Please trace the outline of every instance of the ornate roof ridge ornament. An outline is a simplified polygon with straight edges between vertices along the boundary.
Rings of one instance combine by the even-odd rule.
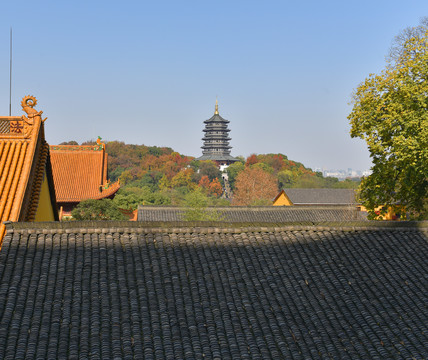
[[[42,111],[37,111],[34,107],[37,103],[37,99],[31,95],[27,95],[22,99],[21,104],[23,111],[28,115],[16,116],[0,117],[0,134],[5,138],[16,138],[29,139],[32,133],[35,126],[40,126],[47,118],[41,119]]]
[[[29,119],[32,119],[38,116],[42,116],[43,111],[38,111],[33,107],[37,105],[37,100],[34,96],[30,95],[26,95],[23,99],[22,98],[21,105],[23,109],[27,114]],[[43,123],[47,118],[43,119],[43,121],[40,117]]]
[[[99,150],[101,150],[105,149],[105,144],[106,143],[102,142],[102,139],[99,135],[96,141],[97,145],[99,146]]]

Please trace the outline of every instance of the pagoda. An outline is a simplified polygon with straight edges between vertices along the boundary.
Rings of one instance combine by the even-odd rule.
[[[213,116],[209,119],[204,121],[205,125],[205,129],[202,131],[205,133],[203,138],[204,144],[201,148],[203,149],[203,155],[195,160],[210,160],[214,161],[219,165],[228,165],[239,160],[230,155],[231,146],[229,146],[229,142],[231,139],[228,134],[230,131],[228,128],[229,121],[220,116],[218,110],[218,102],[216,99],[215,111]]]

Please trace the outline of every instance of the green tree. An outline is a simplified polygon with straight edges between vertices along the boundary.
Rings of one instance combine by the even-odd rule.
[[[354,178],[356,179],[346,179],[343,181],[335,182],[332,186],[332,188],[338,188],[353,189],[357,189],[360,183],[361,182],[359,178]]]
[[[405,48],[405,43],[412,38],[423,38],[428,28],[428,17],[423,17],[420,21],[420,25],[415,27],[409,27],[400,32],[394,39],[387,58],[388,61],[393,62],[397,61],[403,53]]]
[[[423,33],[419,31],[419,36],[411,36],[403,42],[396,58],[390,59],[387,68],[379,75],[370,75],[356,90],[353,97],[353,109],[348,117],[351,125],[351,136],[364,139],[367,143],[373,163],[372,174],[362,180],[360,187],[360,197],[362,202],[373,215],[376,206],[383,205],[385,209],[397,206],[405,206],[406,210],[421,217],[426,216],[425,206],[427,201],[428,177],[428,31],[426,27]]]
[[[177,173],[171,180],[170,184],[172,188],[184,187],[188,187],[189,189],[196,186],[192,181],[192,176],[194,172],[192,168],[188,168],[190,169],[185,169]]]
[[[239,161],[232,164],[227,167],[226,171],[228,175],[228,180],[230,185],[232,189],[234,189],[235,181],[239,173],[245,169],[245,165],[241,162]]]
[[[211,181],[217,178],[221,177],[221,173],[215,162],[208,160],[206,161],[200,161],[199,166],[199,172],[201,176],[207,175],[210,180]]]
[[[314,176],[311,174],[303,174],[299,176],[298,177],[293,187],[298,188],[326,188],[331,187],[327,185],[329,181],[326,181],[325,178],[319,178],[318,176]]]
[[[275,171],[274,170],[273,167],[265,163],[259,162],[252,165],[250,166],[253,168],[258,168],[262,170],[271,174]]]
[[[163,176],[162,172],[156,171],[150,171],[143,175],[143,176],[139,182],[139,186],[145,187],[146,186],[150,187],[151,190],[154,191],[158,189],[158,186],[159,182]]]
[[[79,145],[78,142],[77,142],[73,140],[71,141],[66,142],[62,142],[58,145]]]
[[[163,175],[159,182],[159,189],[161,190],[165,190],[171,187],[170,181],[168,179],[166,175]]]
[[[189,193],[185,196],[184,205],[185,206],[184,219],[187,221],[218,221],[223,218],[219,212],[212,209],[208,210],[207,207],[209,203],[209,198],[204,194],[200,188],[199,188],[194,191]]]
[[[119,194],[118,194],[114,197],[113,202],[115,206],[121,209],[128,210],[132,209],[133,210],[137,209],[138,205],[142,204],[141,198],[136,194],[135,193],[131,193],[125,194],[121,193]]]
[[[119,180],[122,185],[125,185],[129,183],[133,180],[133,177],[130,171],[128,170],[124,170],[119,177]]]
[[[112,200],[108,199],[95,200],[89,199],[81,202],[73,209],[71,215],[76,220],[126,220],[127,218],[119,211],[117,207]]]
[[[278,172],[277,176],[280,188],[291,188],[296,183],[298,175],[290,170],[284,170],[279,172]]]

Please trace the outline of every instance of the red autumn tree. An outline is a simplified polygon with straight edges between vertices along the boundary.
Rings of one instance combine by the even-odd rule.
[[[215,178],[209,185],[209,190],[211,194],[216,196],[219,197],[223,193],[223,189],[219,180],[217,179],[219,178]]]
[[[247,167],[242,171],[240,172],[236,179],[235,186],[235,190],[233,198],[233,205],[250,205],[255,203],[259,203],[264,201],[267,202],[271,201],[278,193],[278,187],[277,182],[274,176],[257,167]]]
[[[199,186],[203,188],[204,189],[208,189],[210,184],[210,181],[208,176],[207,175],[203,175],[205,176],[202,176],[199,182]]]
[[[257,163],[258,161],[257,155],[253,154],[251,155],[247,158],[246,163],[245,165],[248,166],[252,165]]]

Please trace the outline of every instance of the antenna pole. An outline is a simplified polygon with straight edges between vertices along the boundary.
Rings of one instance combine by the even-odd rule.
[[[9,107],[9,116],[11,116],[11,101],[12,83],[12,26],[10,29],[10,86]]]

